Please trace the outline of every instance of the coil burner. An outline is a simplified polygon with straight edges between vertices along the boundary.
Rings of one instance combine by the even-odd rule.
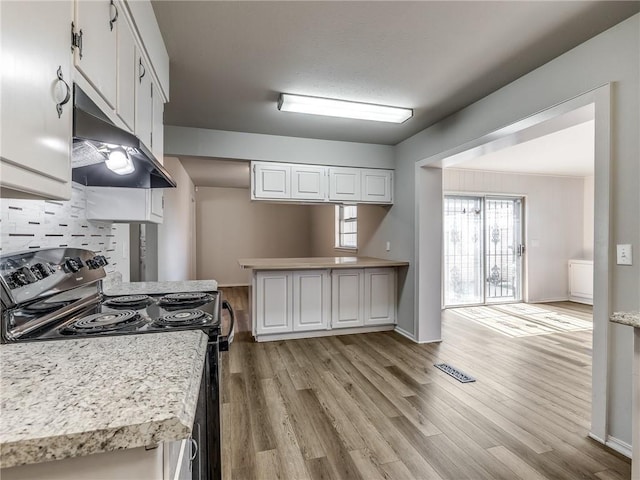
[[[212,316],[199,309],[193,310],[185,310],[171,313],[163,316],[154,322],[154,326],[165,327],[171,327],[190,326],[202,324],[205,324],[211,321]]]
[[[144,308],[153,302],[150,296],[146,295],[130,295],[128,296],[123,296],[110,299],[105,301],[103,305],[113,308],[138,309]]]
[[[185,292],[181,293],[174,293],[165,295],[159,299],[158,304],[164,307],[183,307],[191,305],[200,305],[204,303],[212,301],[214,297],[209,294],[201,292]]]
[[[106,332],[110,332],[124,329],[130,326],[137,324],[141,319],[138,313],[132,310],[125,310],[120,312],[108,313],[99,313],[80,318],[64,328],[61,333],[67,335],[77,335],[96,334]]]

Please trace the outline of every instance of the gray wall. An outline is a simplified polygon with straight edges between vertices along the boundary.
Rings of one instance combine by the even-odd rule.
[[[177,188],[164,189],[164,214],[163,223],[158,226],[158,249],[159,253],[158,280],[163,281],[174,281],[195,279],[196,274],[195,269],[196,259],[194,231],[196,231],[195,216],[195,188],[189,176],[179,160],[172,157],[164,157],[164,166],[177,183]]]
[[[267,161],[344,166],[380,168],[394,168],[393,146],[290,137],[249,133],[224,131],[172,126],[165,126],[165,155],[215,157],[220,158]]]
[[[529,302],[559,301],[568,299],[568,260],[584,258],[584,220],[585,182],[582,177],[560,177],[540,175],[513,174],[455,169],[443,169],[443,188],[445,193],[485,193],[506,194],[525,197],[524,206],[526,261],[525,273],[526,277],[524,299]],[[593,205],[591,211],[593,219]]]
[[[236,261],[240,258],[262,257],[267,258],[290,257],[307,257],[311,255],[310,229],[310,206],[293,204],[279,204],[264,202],[251,201],[249,189],[240,188],[197,187],[196,196],[197,252],[197,279],[216,279],[221,286],[250,285],[250,271],[242,269]]]
[[[417,162],[472,141],[510,124],[610,82],[615,82],[612,100],[612,148],[613,152],[611,222],[613,243],[632,243],[638,250],[640,242],[640,191],[637,187],[640,180],[639,105],[640,14],[601,34],[433,126],[419,133],[396,146],[396,202],[379,229],[378,237],[392,240],[392,257],[398,252],[414,264],[416,203],[415,176]],[[628,326],[611,325],[610,333],[608,425],[610,435],[631,444],[631,384],[632,336]],[[612,305],[614,310],[638,310],[640,294],[640,261],[630,267],[614,267],[612,277]],[[413,318],[415,297],[412,285],[414,273],[410,270],[399,304],[400,320],[405,328],[413,327],[406,317]],[[378,248],[381,242],[372,240],[369,254],[380,256],[386,254]]]

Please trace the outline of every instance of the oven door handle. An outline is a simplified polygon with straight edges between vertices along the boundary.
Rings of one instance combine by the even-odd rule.
[[[235,315],[233,310],[230,304],[226,299],[222,303],[222,308],[228,311],[231,319],[231,323],[228,334],[225,336],[219,336],[219,351],[228,351],[230,346],[233,341],[235,330]]]

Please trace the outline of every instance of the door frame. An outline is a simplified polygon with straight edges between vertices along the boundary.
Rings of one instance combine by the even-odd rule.
[[[441,286],[442,296],[441,303],[442,309],[475,306],[480,306],[526,302],[528,298],[526,286],[528,279],[526,275],[527,270],[526,265],[526,247],[525,254],[521,256],[520,275],[519,283],[520,297],[519,299],[500,302],[487,302],[486,285],[487,268],[486,263],[487,246],[486,245],[486,212],[485,207],[487,198],[499,198],[514,200],[521,200],[520,223],[520,244],[526,246],[527,242],[526,238],[526,195],[522,194],[502,193],[483,193],[464,191],[460,192],[456,191],[443,191],[443,214],[442,265],[443,269],[442,274],[442,282]],[[455,304],[447,305],[445,301],[445,295],[444,248],[445,244],[444,231],[444,201],[447,196],[481,198],[481,202],[483,210],[482,227],[483,243],[482,250],[483,286],[482,303]]]
[[[594,279],[592,375],[592,404],[590,437],[601,443],[609,445],[608,432],[608,422],[609,340],[610,333],[609,318],[612,313],[612,294],[610,286],[612,282],[613,260],[610,253],[613,242],[610,216],[611,194],[611,130],[611,100],[613,83],[606,84],[543,110],[471,141],[416,162],[415,167],[415,262],[414,336],[418,342],[441,341],[442,258],[442,216],[433,217],[433,211],[442,211],[442,168],[476,157],[483,153],[530,140],[532,133],[546,121],[589,105],[593,105],[595,122],[595,176],[594,241]]]

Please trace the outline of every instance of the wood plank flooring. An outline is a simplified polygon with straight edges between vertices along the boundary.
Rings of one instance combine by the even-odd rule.
[[[630,461],[587,438],[590,412],[591,332],[577,332],[511,339],[447,312],[443,314],[443,343],[418,345],[393,332],[386,332],[255,344],[247,332],[250,322],[246,288],[222,289],[235,308],[238,319],[236,339],[229,353],[223,355],[222,391],[223,409],[223,479],[231,479],[552,479],[630,479]],[[445,361],[478,379],[475,383],[462,384],[432,366]]]

